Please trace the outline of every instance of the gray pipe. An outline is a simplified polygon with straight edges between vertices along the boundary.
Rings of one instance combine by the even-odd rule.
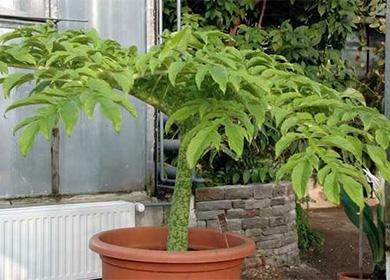
[[[177,0],[177,30],[180,31],[181,29],[181,0]]]

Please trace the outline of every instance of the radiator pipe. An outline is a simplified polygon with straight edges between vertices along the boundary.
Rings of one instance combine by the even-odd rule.
[[[170,202],[158,202],[154,203],[144,203],[142,204],[146,207],[144,208],[150,208],[165,207],[169,207],[173,204]]]

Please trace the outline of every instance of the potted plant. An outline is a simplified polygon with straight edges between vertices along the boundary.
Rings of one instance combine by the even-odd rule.
[[[339,203],[341,190],[345,191],[361,210],[364,206],[363,188],[370,188],[365,179],[363,169],[367,162],[373,162],[384,178],[389,179],[389,164],[384,151],[389,146],[390,122],[374,109],[365,106],[362,96],[354,91],[337,92],[306,77],[298,66],[288,63],[283,57],[266,55],[262,50],[239,50],[229,45],[231,37],[218,31],[195,31],[187,27],[179,32],[168,34],[164,45],[152,47],[146,54],[138,54],[134,48],[125,48],[113,40],[102,40],[95,31],[59,31],[50,25],[23,27],[0,37],[0,70],[4,75],[1,80],[5,97],[9,96],[12,89],[31,81],[35,86],[28,96],[22,98],[8,107],[7,111],[23,106],[33,105],[37,108],[34,114],[16,126],[15,132],[23,129],[19,141],[22,154],[27,155],[39,131],[49,140],[51,129],[63,123],[67,134],[71,134],[81,110],[92,119],[95,106],[99,105],[101,113],[111,121],[115,130],[120,131],[122,119],[121,107],[135,117],[135,111],[127,96],[129,94],[144,101],[168,115],[167,130],[175,122],[179,128],[181,137],[175,190],[168,228],[146,228],[122,229],[101,233],[93,237],[90,244],[103,258],[103,278],[181,278],[239,279],[241,260],[255,250],[253,242],[240,235],[203,229],[188,229],[188,218],[191,189],[191,172],[198,160],[209,150],[227,148],[240,157],[243,151],[244,142],[251,142],[255,134],[262,126],[265,119],[273,120],[282,136],[275,146],[276,156],[280,156],[293,143],[299,143],[299,148],[278,171],[278,179],[290,173],[298,199],[305,194],[307,182],[314,171],[324,182],[324,192],[330,201]],[[32,70],[24,73],[8,73],[8,66]]]
[[[372,185],[375,196],[378,200],[379,204],[375,205],[365,204],[363,212],[360,212],[358,206],[351,200],[347,194],[343,192],[341,198],[345,213],[349,219],[360,231],[366,235],[371,250],[374,267],[373,273],[363,273],[362,268],[360,268],[360,273],[340,273],[338,277],[341,280],[346,279],[365,279],[382,280],[386,279],[386,265],[385,242],[385,227],[384,218],[385,212],[384,181],[373,175],[367,169],[366,173],[369,181]],[[361,244],[359,250],[363,249]],[[362,263],[361,259],[358,263]]]

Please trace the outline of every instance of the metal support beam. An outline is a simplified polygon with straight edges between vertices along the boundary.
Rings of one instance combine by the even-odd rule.
[[[156,157],[155,153],[156,149],[156,109],[146,104],[146,141],[145,145],[146,151],[145,179],[145,185],[147,193],[152,196],[155,194],[156,186]],[[154,0],[146,0],[146,31],[147,35],[146,42],[146,50],[153,46],[158,42],[158,34],[159,26],[158,22],[159,14],[159,6],[158,1]]]
[[[181,29],[181,0],[177,0],[177,30],[180,31]]]
[[[47,21],[51,21],[55,23],[57,23],[61,21],[72,22],[88,22],[88,20],[82,19],[72,19],[58,18],[54,18],[50,16],[48,17],[38,17],[24,16],[10,15],[4,14],[0,14],[0,18],[2,19],[9,20],[13,20],[30,22],[37,23],[46,23]]]
[[[390,119],[390,24],[387,24],[386,39],[385,67],[385,95],[384,100],[385,106],[385,115]],[[386,276],[387,280],[390,280],[390,188],[390,182],[386,182],[385,193],[385,216],[386,238]],[[390,0],[387,0],[387,18],[390,14]],[[388,158],[390,158],[390,150],[388,150]]]
[[[52,190],[51,188],[52,195],[56,196],[59,195],[60,191],[60,178],[59,169],[60,161],[59,157],[60,149],[60,140],[59,129],[55,127],[52,131],[51,146],[51,164],[52,186]]]
[[[390,117],[390,27],[388,23],[388,27],[386,33],[386,42],[385,63],[385,110],[385,114],[389,119]],[[390,15],[390,0],[387,0],[387,15]]]

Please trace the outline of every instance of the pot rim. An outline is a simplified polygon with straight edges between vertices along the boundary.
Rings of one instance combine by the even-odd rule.
[[[338,277],[342,276],[343,277],[350,277],[352,279],[362,280],[365,279],[370,279],[368,278],[355,278],[359,276],[359,272],[339,272],[337,273]],[[370,277],[371,275],[371,273],[367,272],[363,272],[363,277]]]
[[[194,251],[176,252],[124,247],[108,243],[101,240],[101,236],[109,234],[113,232],[122,231],[140,230],[144,229],[149,230],[168,230],[164,227],[136,227],[134,228],[123,228],[100,232],[94,235],[90,240],[89,245],[90,249],[102,256],[118,259],[144,262],[161,263],[206,263],[227,261],[241,259],[252,254],[256,249],[255,243],[249,238],[237,233],[226,232],[227,236],[233,236],[242,240],[243,244],[234,247]],[[222,234],[220,230],[201,228],[190,228],[189,230],[198,234],[202,234],[202,232],[212,232]]]

